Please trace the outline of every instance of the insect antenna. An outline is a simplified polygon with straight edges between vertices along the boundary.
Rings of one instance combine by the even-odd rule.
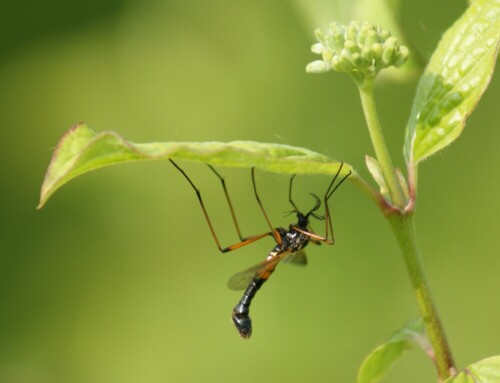
[[[319,197],[316,195],[312,193],[309,193],[313,198],[315,201],[315,206],[309,211],[308,215],[311,214],[317,210],[318,210],[321,205],[321,201]]]
[[[322,214],[320,215],[314,212],[311,212],[311,216],[312,216],[318,220],[320,220],[321,221],[326,219],[326,214]]]

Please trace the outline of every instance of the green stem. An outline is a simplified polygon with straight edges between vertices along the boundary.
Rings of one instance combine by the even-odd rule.
[[[373,201],[383,210],[388,207],[385,200],[380,193],[367,182],[357,174],[353,174],[349,181],[359,188],[359,189]]]
[[[373,81],[365,81],[362,85],[358,83],[362,105],[367,123],[368,129],[377,159],[387,184],[392,204],[402,209],[406,203],[391,160],[385,141],[380,124],[373,94]]]
[[[434,356],[434,360],[437,368],[440,381],[444,380],[455,373],[454,361],[440,321],[438,313],[432,297],[430,287],[426,277],[420,253],[417,242],[413,218],[413,214],[392,214],[388,218],[404,256],[404,258],[421,315],[424,319],[429,340],[433,346]]]
[[[361,100],[371,139],[380,168],[385,179],[391,200],[392,208],[388,208],[387,202],[379,205],[390,223],[401,248],[420,312],[424,320],[428,336],[434,352],[433,358],[437,368],[440,381],[444,380],[455,373],[454,362],[432,297],[430,287],[423,266],[418,246],[414,227],[413,214],[415,195],[413,175],[411,185],[410,201],[406,201],[396,174],[388,151],[380,124],[373,94],[373,79],[367,77],[360,79],[353,77],[359,89]],[[409,209],[405,211],[406,203],[410,202]]]

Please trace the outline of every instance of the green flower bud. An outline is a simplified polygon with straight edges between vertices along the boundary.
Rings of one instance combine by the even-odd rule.
[[[365,33],[366,37],[364,41],[364,47],[369,49],[374,45],[372,44],[378,43],[378,37],[379,37],[375,30],[371,29]]]
[[[374,59],[374,55],[372,50],[370,48],[366,47],[364,47],[361,52],[361,55],[364,61],[364,62],[369,64]]]
[[[353,21],[344,29],[346,29],[345,36],[346,41],[349,40],[355,42],[357,38],[357,36],[359,29],[359,23],[355,21]]]
[[[331,61],[333,58],[333,52],[329,51],[325,51],[322,53],[322,57],[324,61]]]
[[[345,44],[344,42],[344,47],[347,53],[351,56],[357,53],[359,53],[360,50],[358,46],[354,41],[346,40]]]
[[[382,46],[379,42],[375,43],[371,46],[371,51],[375,60],[380,60],[382,56]]]
[[[344,33],[344,27],[340,27],[342,26],[336,22],[331,22],[329,26],[330,32],[334,35],[343,35]]]
[[[354,65],[354,67],[362,67],[366,65],[366,63],[363,59],[360,53],[353,53],[351,56],[351,60]]]
[[[322,43],[324,42],[326,34],[324,31],[318,28],[318,29],[315,30],[315,35],[319,42]]]
[[[316,43],[311,46],[311,51],[316,54],[322,54],[324,50],[323,45],[320,43]]]
[[[306,72],[309,73],[315,73],[313,74],[320,73],[324,73],[330,70],[331,70],[332,63],[320,60],[318,60],[310,63],[306,66]]]
[[[399,67],[403,65],[407,60],[408,59],[410,54],[409,49],[405,46],[400,46],[398,51],[396,55],[396,57],[394,61],[394,65],[395,67]]]
[[[343,49],[338,56],[343,61],[350,62],[351,60],[351,55],[349,51],[345,49]]]
[[[332,62],[332,68],[337,71],[342,72],[348,72],[352,70],[353,69],[353,65],[349,58],[348,58],[346,54],[338,56],[337,55],[337,60],[333,61]]]
[[[379,40],[380,42],[384,42],[392,36],[390,32],[387,30],[382,29],[381,27],[377,27],[377,31],[379,36]]]
[[[389,66],[391,65],[394,59],[396,51],[395,50],[396,48],[392,46],[388,45],[390,46],[384,47],[382,54],[382,62],[385,64],[383,65]]]
[[[319,42],[313,45],[311,51],[322,56],[322,60],[311,63],[307,68],[308,72],[321,73],[331,70],[343,72],[356,72],[356,78],[361,79],[368,77],[374,77],[381,69],[391,66],[399,67],[405,63],[409,56],[409,51],[407,47],[399,45],[398,40],[388,31],[380,27],[367,22],[362,23],[354,21],[347,25],[342,25],[336,22],[332,22],[327,29],[316,29],[315,34]]]

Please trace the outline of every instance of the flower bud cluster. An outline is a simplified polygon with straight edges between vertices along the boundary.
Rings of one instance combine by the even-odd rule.
[[[373,77],[382,69],[392,66],[399,67],[405,63],[409,56],[409,51],[407,47],[399,44],[398,40],[388,31],[370,23],[354,21],[347,25],[342,25],[335,22],[331,23],[328,29],[318,29],[314,32],[319,42],[312,46],[312,52],[322,56],[322,60],[313,61],[307,65],[306,71],[310,73],[321,73],[333,70],[341,72],[356,72]]]

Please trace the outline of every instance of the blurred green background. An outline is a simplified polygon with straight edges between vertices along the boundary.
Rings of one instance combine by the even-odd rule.
[[[191,188],[167,162],[148,162],[108,168],[80,177],[57,192],[42,211],[35,211],[41,182],[56,142],[73,123],[84,121],[97,131],[111,129],[136,142],[166,141],[253,140],[302,146],[351,162],[365,177],[364,155],[372,153],[355,88],[346,75],[306,75],[304,66],[315,57],[309,51],[318,14],[329,20],[327,9],[334,1],[231,2],[86,0],[27,0],[0,5],[0,122],[2,182],[0,280],[0,383],[225,382],[353,382],[363,357],[406,321],[419,315],[397,245],[377,208],[349,183],[337,192],[332,203],[337,245],[309,248],[309,267],[282,266],[258,295],[252,310],[254,334],[250,341],[241,340],[230,322],[230,312],[242,295],[225,287],[230,275],[262,260],[273,245],[270,238],[230,254],[218,253]],[[459,367],[500,352],[500,313],[498,225],[500,182],[496,174],[498,161],[500,84],[496,77],[456,143],[421,165],[417,225],[422,251],[442,319]],[[426,62],[443,33],[466,7],[466,1],[427,1],[402,3],[401,25],[415,52]],[[396,164],[402,166],[402,142],[416,84],[416,80],[380,83],[377,89],[379,111]],[[217,178],[201,164],[181,163],[203,192],[208,208],[223,244],[235,243],[236,238]],[[223,169],[245,235],[267,230],[252,195],[248,170]],[[288,225],[287,177],[258,171],[258,188],[274,225]],[[417,349],[396,366],[387,382],[435,382],[434,368]],[[297,177],[297,203],[307,208],[312,202],[307,192],[324,193],[328,177]]]

